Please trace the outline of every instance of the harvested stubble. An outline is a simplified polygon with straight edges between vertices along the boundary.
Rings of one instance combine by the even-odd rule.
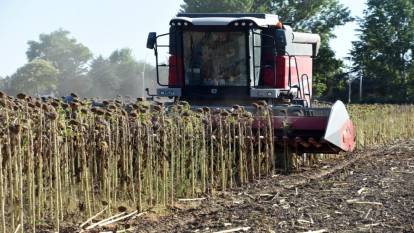
[[[262,128],[258,131],[252,130],[253,115],[244,111],[241,107],[235,106],[233,112],[216,111],[206,108],[191,111],[189,105],[184,102],[174,106],[167,112],[162,104],[150,104],[139,100],[126,111],[123,102],[118,100],[105,102],[105,108],[91,108],[89,102],[76,99],[69,105],[53,99],[43,102],[37,99],[19,95],[17,99],[9,97],[0,92],[0,232],[13,232],[20,224],[20,232],[36,232],[36,226],[43,223],[52,224],[57,231],[61,221],[75,214],[80,219],[87,219],[103,209],[107,209],[104,215],[111,216],[119,209],[125,210],[124,206],[132,207],[140,212],[151,207],[173,205],[176,198],[194,198],[218,189],[222,191],[274,173],[273,134],[269,119],[270,115],[261,104],[257,105],[256,115],[263,117]],[[365,133],[359,132],[358,136],[363,138],[363,145],[383,141],[390,131],[406,130],[399,137],[412,137],[412,131],[405,129],[413,123],[406,118],[413,112],[413,108],[400,106],[387,106],[389,121],[397,119],[402,122],[395,125],[383,124],[381,128],[371,128],[376,125],[370,117],[376,116],[363,110],[366,107],[352,106],[352,112],[356,115],[357,127]],[[383,112],[383,107],[372,107],[371,111]],[[370,139],[370,134],[379,134],[383,136]]]

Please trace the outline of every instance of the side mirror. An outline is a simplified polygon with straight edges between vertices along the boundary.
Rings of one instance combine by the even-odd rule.
[[[156,32],[151,32],[148,34],[147,43],[147,48],[150,49],[154,49],[156,43],[157,37],[157,36]]]

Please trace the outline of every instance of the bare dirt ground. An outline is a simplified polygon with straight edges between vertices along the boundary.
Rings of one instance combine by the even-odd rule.
[[[414,232],[414,140],[395,143],[386,147],[376,148],[350,155],[339,161],[327,161],[318,168],[287,176],[279,175],[215,197],[192,203],[179,203],[171,209],[171,213],[161,217],[153,213],[149,213],[135,220],[136,232],[216,232],[220,231],[227,232],[372,232]]]
[[[312,232],[316,233],[327,232],[414,232],[414,140],[397,142],[385,147],[378,147],[344,156],[342,159],[336,159],[319,163],[316,167],[312,167],[288,176],[279,175],[224,193],[219,193],[211,197],[207,197],[200,201],[178,202],[165,213],[161,215],[156,209],[147,212],[139,217],[112,225],[110,229],[99,229],[103,232],[117,232],[116,229],[133,228],[132,232],[222,232]],[[60,232],[101,232],[97,230],[89,231],[81,231],[78,227],[71,225]]]

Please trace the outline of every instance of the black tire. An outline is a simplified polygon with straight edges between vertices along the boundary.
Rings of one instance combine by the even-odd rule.
[[[292,172],[293,168],[293,154],[292,149],[288,146],[287,146],[283,148],[277,148],[275,151],[275,164],[276,170],[278,170],[285,174],[288,174]]]

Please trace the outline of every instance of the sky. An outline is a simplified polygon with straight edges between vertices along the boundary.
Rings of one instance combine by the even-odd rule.
[[[182,0],[154,0],[148,1],[126,0],[35,0],[0,0],[0,77],[11,75],[28,61],[25,53],[28,49],[27,40],[38,40],[39,34],[51,32],[61,28],[70,31],[72,36],[90,49],[95,56],[101,55],[109,56],[114,50],[127,47],[132,49],[135,57],[139,60],[146,60],[150,63],[153,58],[153,53],[145,48],[147,35],[151,31],[160,33],[167,32],[169,20],[179,11]],[[351,41],[356,40],[355,30],[358,26],[355,22],[336,28],[335,32],[338,37],[330,43],[336,52],[338,58],[346,57],[351,47]],[[341,3],[349,7],[352,11],[353,16],[362,16],[362,12],[365,6],[365,0],[340,0]]]

